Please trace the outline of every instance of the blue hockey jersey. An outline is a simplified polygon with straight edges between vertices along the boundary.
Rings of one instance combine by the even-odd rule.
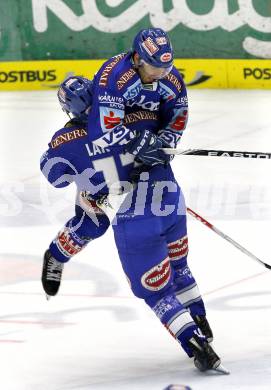
[[[91,142],[102,147],[117,147],[126,143],[131,139],[131,124],[136,122],[138,112],[145,112],[145,115],[158,115],[159,119],[159,125],[156,130],[156,134],[163,138],[169,146],[175,148],[186,126],[188,115],[188,105],[186,88],[181,76],[177,69],[173,67],[172,71],[163,79],[154,82],[150,84],[142,84],[139,75],[133,65],[132,53],[123,53],[111,58],[105,62],[94,78],[93,89],[93,103],[88,122],[88,135]],[[134,113],[130,121],[124,120],[127,114]],[[150,130],[147,126],[146,129]]]

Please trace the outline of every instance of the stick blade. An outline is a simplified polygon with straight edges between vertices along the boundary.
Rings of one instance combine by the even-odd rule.
[[[211,369],[218,373],[225,375],[229,375],[230,373],[231,372],[227,369],[221,364],[218,367]]]

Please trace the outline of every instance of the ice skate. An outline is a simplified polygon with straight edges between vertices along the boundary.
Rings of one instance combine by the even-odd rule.
[[[44,258],[42,274],[42,283],[44,291],[45,291],[47,300],[49,300],[51,296],[55,296],[59,290],[64,264],[56,260],[51,254],[49,250],[47,250],[44,255]]]
[[[213,341],[213,333],[206,317],[206,316],[195,315],[193,318],[194,321],[201,331],[202,333],[206,338],[209,343]]]
[[[199,370],[203,372],[211,370],[223,374],[229,374],[229,371],[222,365],[219,356],[215,352],[208,342],[199,338],[200,337],[196,336],[196,335],[189,340],[189,344],[194,356],[194,364]]]

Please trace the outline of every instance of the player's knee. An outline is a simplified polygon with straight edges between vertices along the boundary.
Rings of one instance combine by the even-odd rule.
[[[88,220],[84,228],[84,234],[86,234],[92,240],[100,237],[106,232],[110,225],[110,223],[109,219],[105,216],[105,217],[98,218],[96,222],[98,222],[99,223],[95,223],[95,221]]]
[[[82,218],[75,221],[73,221],[73,229],[77,236],[88,239],[89,240],[93,240],[100,237],[101,236],[106,232],[110,225],[110,222],[107,216],[103,215],[105,216],[99,216],[97,219],[96,217],[92,219],[87,216],[85,216]]]

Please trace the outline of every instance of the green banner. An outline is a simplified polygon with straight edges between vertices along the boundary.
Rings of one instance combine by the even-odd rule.
[[[168,32],[172,40],[177,58],[271,58],[271,0],[7,0],[0,0],[1,7],[0,20],[0,61],[27,60],[63,59],[92,59],[107,58],[115,54],[129,49],[133,38],[139,29],[153,26],[162,28]]]

